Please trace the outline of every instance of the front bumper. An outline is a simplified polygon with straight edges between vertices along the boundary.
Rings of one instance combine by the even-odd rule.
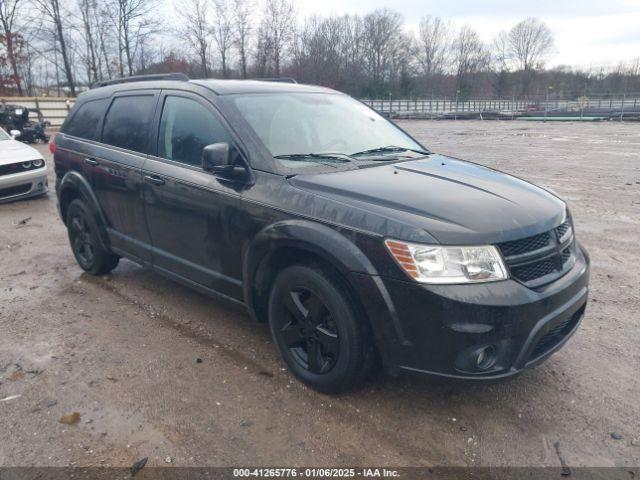
[[[19,199],[42,195],[48,191],[47,169],[46,165],[41,168],[26,171],[7,175],[0,176],[0,203],[12,201]]]
[[[353,273],[349,275],[358,292],[366,298],[365,306],[374,330],[377,345],[387,370],[393,374],[402,372],[434,375],[452,378],[479,380],[498,379],[514,375],[541,362],[562,346],[578,328],[586,309],[589,275],[589,257],[578,245],[575,265],[569,272],[549,285],[536,289],[531,289],[514,280],[480,284],[456,285],[430,285]],[[494,358],[478,367],[478,353],[483,350]]]

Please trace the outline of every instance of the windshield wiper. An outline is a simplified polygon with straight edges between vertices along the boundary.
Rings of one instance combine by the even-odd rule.
[[[293,154],[287,154],[275,155],[274,158],[278,159],[282,159],[294,161],[307,161],[311,159],[339,160],[339,163],[348,163],[353,162],[349,155],[338,153],[295,153]],[[331,166],[337,169],[337,167],[334,163],[326,162],[315,162],[325,165]]]
[[[429,155],[430,152],[418,149],[414,149],[390,145],[383,147],[379,147],[358,152],[351,154],[352,157],[360,156],[364,156],[372,154],[381,153],[391,153],[411,151],[412,152],[424,155]]]

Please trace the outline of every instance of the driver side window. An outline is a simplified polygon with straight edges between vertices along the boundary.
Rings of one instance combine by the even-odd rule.
[[[231,139],[224,127],[211,111],[196,101],[188,98],[177,96],[166,96],[164,104],[160,124],[158,140],[158,156],[167,159],[193,166],[201,167],[201,157],[203,148],[210,144],[222,142],[230,143]]]

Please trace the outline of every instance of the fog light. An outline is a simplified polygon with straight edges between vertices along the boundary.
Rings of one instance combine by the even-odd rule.
[[[483,348],[477,352],[476,357],[476,367],[481,370],[486,370],[490,368],[494,365],[496,358],[496,350],[495,346],[491,345]]]

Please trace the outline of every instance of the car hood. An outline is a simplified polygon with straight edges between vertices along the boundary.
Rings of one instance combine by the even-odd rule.
[[[367,212],[381,220],[378,234],[392,237],[394,231],[406,231],[406,226],[422,230],[442,244],[476,244],[495,243],[533,235],[550,229],[562,223],[566,214],[566,204],[556,196],[541,188],[509,175],[475,164],[440,155],[432,155],[427,158],[369,168],[324,174],[294,176],[289,181],[293,186]],[[398,229],[390,228],[389,222],[397,222],[405,228]],[[349,225],[348,219],[330,219],[336,222]],[[424,235],[411,235],[415,238],[425,238]]]
[[[0,142],[0,165],[5,165],[29,160],[42,159],[43,157],[38,151],[31,147],[16,140],[4,140]]]

